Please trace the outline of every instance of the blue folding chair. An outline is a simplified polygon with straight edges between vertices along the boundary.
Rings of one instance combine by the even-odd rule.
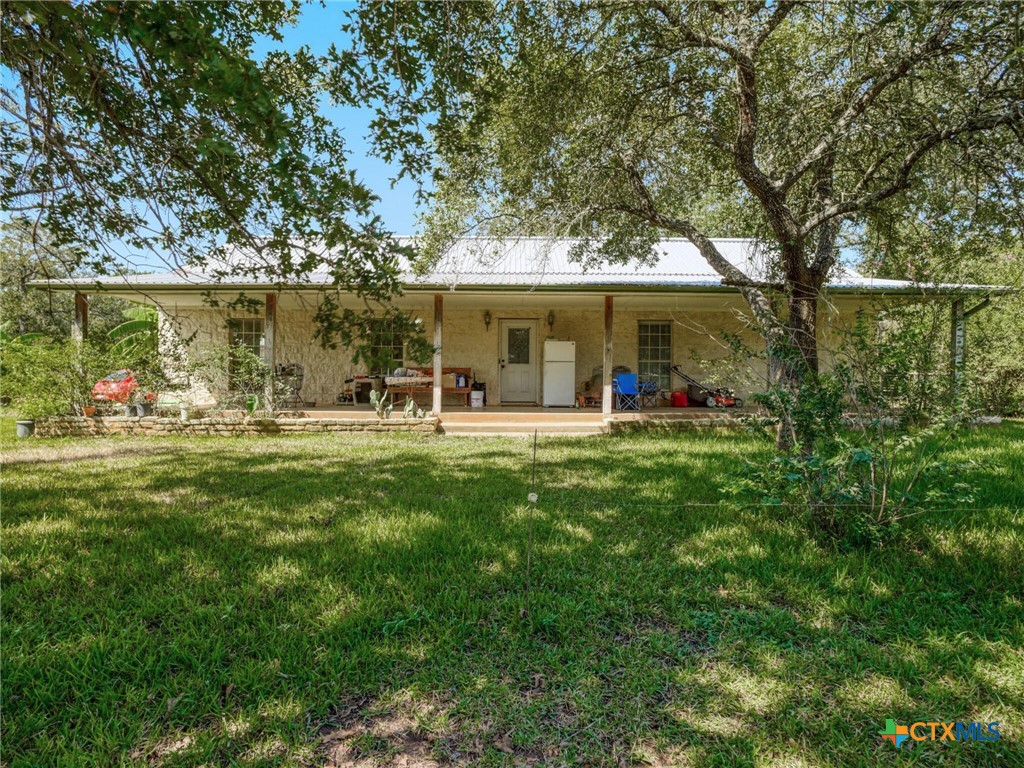
[[[640,411],[640,391],[638,387],[638,374],[618,374],[613,378],[612,387],[617,410],[624,411]]]
[[[648,378],[647,379],[639,380],[637,385],[640,397],[640,403],[641,409],[646,407],[653,408],[657,407],[660,394],[659,383],[658,379]]]

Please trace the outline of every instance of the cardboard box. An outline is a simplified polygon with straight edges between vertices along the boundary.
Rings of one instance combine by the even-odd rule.
[[[454,389],[456,386],[456,373],[448,373],[442,375],[442,387],[447,388]]]

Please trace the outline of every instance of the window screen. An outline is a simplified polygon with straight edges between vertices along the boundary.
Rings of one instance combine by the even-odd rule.
[[[370,342],[369,357],[369,374],[374,375],[380,375],[388,373],[401,365],[404,359],[404,340],[394,329],[392,323],[385,321],[378,321],[374,326]]]
[[[230,345],[233,350],[240,345],[262,360],[264,359],[265,327],[265,322],[263,318],[233,318],[228,321],[230,340]],[[229,360],[229,373],[233,383],[238,372],[236,354],[232,351]]]
[[[641,380],[657,381],[659,389],[667,390],[671,388],[671,374],[670,369],[672,356],[671,333],[671,322],[657,321],[640,321],[639,326],[638,353],[638,373]]]

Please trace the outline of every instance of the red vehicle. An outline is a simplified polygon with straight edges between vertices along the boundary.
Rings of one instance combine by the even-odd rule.
[[[93,400],[103,402],[127,403],[138,388],[138,384],[131,370],[120,370],[105,377],[96,383],[91,394]]]

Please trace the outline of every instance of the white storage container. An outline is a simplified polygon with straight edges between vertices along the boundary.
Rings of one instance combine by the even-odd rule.
[[[471,408],[484,408],[484,391],[472,391],[470,395]]]

